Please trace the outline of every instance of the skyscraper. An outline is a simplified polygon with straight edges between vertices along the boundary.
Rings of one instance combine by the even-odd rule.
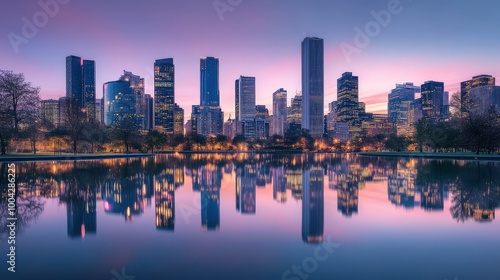
[[[137,114],[137,97],[134,93],[133,89],[130,87],[130,83],[125,81],[115,81],[106,83],[103,85],[104,99],[104,124],[109,125],[118,124],[126,119],[132,119],[140,127],[140,120]]]
[[[311,136],[316,137],[322,137],[324,130],[323,124],[324,116],[324,52],[323,39],[308,37],[303,40],[302,45],[302,92],[303,96],[302,111],[302,128],[309,130]]]
[[[154,66],[155,77],[154,86],[154,113],[155,115],[154,126],[163,128],[167,134],[174,135],[174,121],[175,85],[174,67],[173,58],[156,60]]]
[[[285,125],[287,117],[287,91],[281,88],[273,93],[273,120],[272,118],[273,126],[273,135],[277,135],[284,136],[285,130]]]
[[[495,85],[495,78],[490,75],[480,75],[473,77],[471,80],[465,81],[461,83],[461,100],[465,100],[465,99],[469,94],[471,89],[482,86]]]
[[[416,86],[412,83],[406,83],[402,84],[397,84],[395,90],[394,88],[388,96],[388,117],[390,122],[396,125],[408,125],[408,109],[407,111],[408,104],[404,103],[408,101],[413,102],[415,99],[415,94],[420,92],[420,87]]]
[[[445,83],[433,81],[427,81],[421,86],[422,110],[423,114],[423,118],[427,120],[431,123],[436,123],[443,119],[446,115],[444,97],[445,99],[444,84]]]
[[[144,79],[137,75],[135,75],[131,72],[124,70],[124,74],[120,78],[121,81],[125,81],[130,83],[130,87],[136,97],[136,113],[141,129],[145,130],[149,129],[147,126],[146,113],[147,107],[145,93],[145,83]]]
[[[95,100],[96,96],[95,85],[95,62],[90,60],[84,60],[80,57],[74,56],[68,56],[66,59],[66,97],[74,101],[82,112],[82,117],[89,119],[95,118]]]
[[[359,97],[359,81],[357,76],[353,76],[351,72],[342,73],[342,77],[337,80],[337,120],[335,121],[346,123],[348,124],[349,130],[352,136],[356,136],[360,135],[362,122],[360,116],[360,112],[365,111],[360,108]]]
[[[236,113],[239,121],[246,118],[251,118],[251,119],[255,118],[256,113],[255,109],[256,101],[256,94],[255,77],[250,77],[240,76],[239,80],[236,80]]]
[[[217,107],[220,106],[219,80],[219,62],[218,58],[210,57],[200,59],[200,106],[213,106]]]
[[[183,109],[175,103],[174,106],[174,134],[177,135],[184,135],[184,109]]]
[[[59,109],[59,102],[60,101],[51,99],[49,100],[42,100],[41,103],[41,109],[40,107],[41,117],[42,121],[45,121],[51,124],[54,128],[59,127],[60,123]]]

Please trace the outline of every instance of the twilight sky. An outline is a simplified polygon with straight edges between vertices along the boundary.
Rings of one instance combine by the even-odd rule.
[[[0,69],[22,72],[33,85],[41,87],[42,99],[57,98],[65,95],[65,56],[74,55],[96,61],[97,96],[102,98],[102,86],[105,82],[117,80],[125,69],[146,78],[146,93],[153,94],[153,66],[155,59],[173,57],[176,69],[176,102],[190,115],[191,105],[199,103],[199,57],[216,56],[220,61],[220,79],[221,105],[227,116],[234,113],[234,80],[243,75],[256,77],[257,104],[263,104],[272,110],[272,92],[282,87],[288,90],[288,102],[301,87],[300,45],[305,36],[317,36],[325,39],[325,108],[336,99],[336,81],[346,70],[360,77],[360,101],[367,102],[367,111],[382,112],[386,110],[387,95],[396,83],[413,82],[418,85],[428,80],[442,81],[450,93],[457,91],[460,82],[480,74],[490,74],[500,79],[500,39],[498,35],[500,2],[496,0],[471,1],[467,0],[349,0],[147,0],[143,1],[123,0],[39,0],[43,3],[58,1],[58,10],[45,18],[42,6],[35,0],[4,1],[0,13]],[[395,4],[391,18],[381,24],[373,24],[373,12],[386,11]],[[364,30],[368,24],[369,41],[355,43],[356,29]],[[38,30],[23,30],[24,17],[30,22],[38,23]],[[346,56],[340,47],[349,45],[357,50],[350,57]],[[13,36],[22,43],[16,45],[11,43]]]

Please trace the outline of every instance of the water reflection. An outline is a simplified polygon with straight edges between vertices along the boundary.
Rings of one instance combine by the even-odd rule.
[[[97,233],[97,204],[102,203],[105,214],[122,216],[125,222],[132,222],[143,214],[146,209],[152,207],[152,200],[154,195],[155,223],[156,229],[164,231],[174,231],[176,219],[176,193],[181,186],[199,193],[201,198],[197,207],[201,217],[201,228],[207,231],[218,231],[221,226],[221,190],[224,186],[234,189],[236,211],[244,216],[257,215],[258,199],[258,188],[272,188],[272,203],[284,205],[291,202],[302,202],[302,240],[307,243],[321,243],[324,239],[324,218],[325,204],[336,203],[325,199],[327,191],[336,194],[337,209],[345,218],[353,218],[360,210],[360,194],[364,191],[367,182],[378,182],[387,185],[387,202],[406,210],[420,208],[426,211],[445,211],[445,201],[451,199],[450,215],[458,223],[470,220],[481,222],[493,221],[500,199],[500,162],[475,162],[440,160],[390,159],[326,154],[304,155],[252,154],[175,154],[161,155],[151,158],[72,162],[45,162],[18,164],[18,196],[20,231],[36,220],[45,207],[42,198],[59,198],[59,203],[66,205],[67,221],[67,235],[71,238],[83,238],[87,235]],[[0,209],[6,209],[6,188],[3,184]],[[5,215],[1,214],[1,231],[5,237]],[[0,180],[5,181],[5,164],[1,164]],[[184,186],[188,182],[192,185]]]

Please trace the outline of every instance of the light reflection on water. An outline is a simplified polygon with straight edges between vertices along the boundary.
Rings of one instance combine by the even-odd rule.
[[[307,279],[406,279],[495,279],[499,275],[494,262],[500,255],[499,223],[494,219],[500,200],[500,162],[400,159],[323,154],[172,154],[146,158],[72,162],[17,163],[19,221],[18,234],[18,271],[13,279],[33,279],[44,274],[49,279],[112,279],[115,272],[123,268],[137,279]],[[318,247],[334,242],[337,249],[323,261],[311,261]],[[6,164],[1,164],[1,180],[5,182]],[[5,216],[2,211],[2,234],[5,238]],[[2,238],[2,253],[8,250]],[[296,264],[301,272],[291,269]],[[469,256],[469,262],[464,261],[464,256]],[[428,269],[419,269],[424,264]]]

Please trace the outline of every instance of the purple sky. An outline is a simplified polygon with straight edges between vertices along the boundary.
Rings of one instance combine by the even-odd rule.
[[[283,86],[291,99],[301,88],[300,44],[305,36],[317,36],[325,39],[325,106],[336,98],[336,80],[344,72],[349,71],[360,77],[360,100],[366,102],[368,111],[379,112],[386,110],[387,95],[396,83],[413,82],[418,85],[428,80],[442,81],[451,93],[457,91],[460,82],[479,74],[490,74],[500,78],[500,39],[498,35],[500,2],[493,0],[476,1],[450,0],[374,0],[370,1],[310,0],[196,0],[141,1],[60,0],[59,10],[44,23],[43,10],[38,1],[19,0],[2,3],[0,23],[0,68],[25,73],[27,79],[41,88],[42,98],[57,98],[65,95],[65,56],[74,55],[97,61],[97,96],[102,97],[102,84],[118,79],[125,69],[146,78],[146,93],[154,94],[152,71],[155,59],[173,57],[176,68],[176,101],[189,116],[193,104],[199,104],[199,57],[214,56],[220,58],[220,77],[221,105],[227,116],[234,113],[234,82],[240,75],[255,76],[257,85],[257,104],[263,104],[272,109],[272,93]],[[384,26],[372,26],[370,41],[358,46],[359,51],[348,58],[341,51],[341,44],[354,46],[355,28],[365,29],[374,19],[372,11],[388,10],[393,1],[399,2]],[[34,15],[41,27],[15,49],[8,36],[23,36],[23,16],[32,22]],[[213,3],[229,7],[228,11],[218,13]],[[57,0],[40,0],[46,3]]]

